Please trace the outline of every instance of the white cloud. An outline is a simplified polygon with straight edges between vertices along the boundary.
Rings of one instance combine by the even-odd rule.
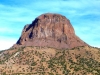
[[[3,50],[8,49],[13,46],[16,42],[16,39],[12,38],[7,38],[3,37],[5,38],[0,38],[0,50]]]

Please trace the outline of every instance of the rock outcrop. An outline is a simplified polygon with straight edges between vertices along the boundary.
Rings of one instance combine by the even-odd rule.
[[[79,46],[86,46],[87,44],[78,37],[75,34],[74,28],[72,26],[70,22],[66,17],[59,14],[45,13],[47,14],[43,14],[36,18],[32,23],[33,24],[26,25],[23,30],[22,33],[21,37],[19,39],[15,45],[12,47],[25,46],[34,46],[47,47],[51,47],[60,49],[64,48],[64,49],[68,48],[68,49]]]

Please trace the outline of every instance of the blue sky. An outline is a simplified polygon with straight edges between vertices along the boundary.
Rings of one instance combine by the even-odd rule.
[[[30,24],[36,17],[44,13],[56,13],[61,14],[65,16],[69,19],[75,30],[76,35],[80,37],[83,40],[90,45],[95,47],[99,47],[100,48],[100,15],[100,0],[0,0],[0,50],[8,49],[9,48],[14,44],[16,43],[20,36],[23,28],[26,24]]]

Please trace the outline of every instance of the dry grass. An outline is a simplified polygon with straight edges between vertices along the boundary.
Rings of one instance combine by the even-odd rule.
[[[100,75],[100,49],[98,48],[91,47],[87,46],[83,47],[78,47],[68,50],[58,50],[53,48],[41,47],[23,47],[16,49],[11,49],[1,52],[0,53],[0,74],[3,75]]]

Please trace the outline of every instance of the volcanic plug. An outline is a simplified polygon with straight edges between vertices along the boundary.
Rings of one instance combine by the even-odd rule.
[[[47,47],[51,47],[59,49],[69,49],[79,46],[84,46],[88,45],[77,36],[76,35],[74,29],[71,24],[69,20],[64,16],[59,14],[49,13],[45,13],[47,14],[43,14],[39,16],[36,18],[35,19],[32,23],[33,24],[29,24],[25,26],[19,39],[15,45],[12,47],[27,46],[32,46]]]

